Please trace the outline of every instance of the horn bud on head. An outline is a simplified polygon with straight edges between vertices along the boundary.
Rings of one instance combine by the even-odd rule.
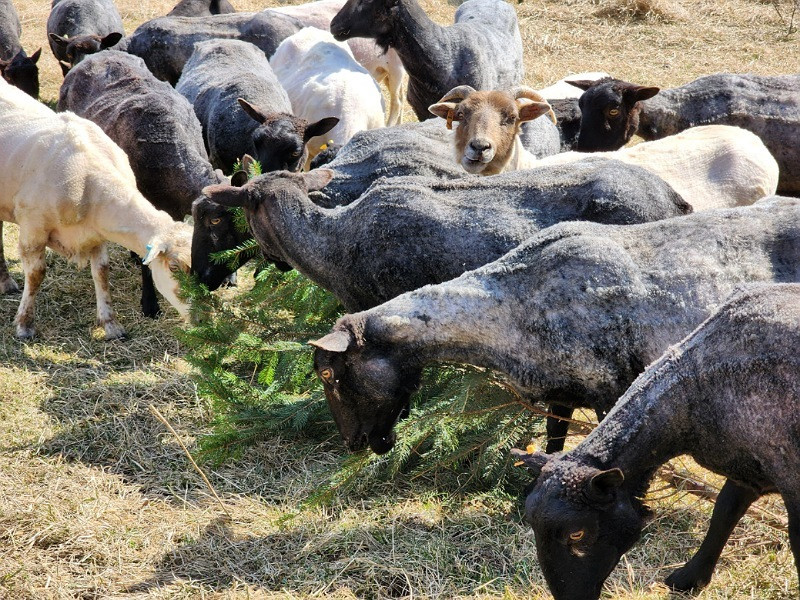
[[[548,103],[546,98],[536,90],[527,86],[519,86],[511,90],[511,95],[516,99],[526,98],[535,102],[539,102]],[[551,107],[547,113],[552,122],[555,124],[557,123],[556,117],[554,112]]]
[[[452,89],[441,98],[438,103],[434,104],[429,107],[429,111],[435,115],[446,119],[448,129],[452,129],[452,123],[454,116],[455,106],[477,90],[468,85],[461,85]]]

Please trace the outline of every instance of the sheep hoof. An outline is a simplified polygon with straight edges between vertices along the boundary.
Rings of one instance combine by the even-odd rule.
[[[699,590],[707,586],[711,579],[711,572],[703,573],[701,569],[691,566],[688,564],[676,570],[666,578],[665,583],[670,589],[679,592],[689,592]],[[711,571],[713,572],[713,566]]]
[[[10,277],[6,277],[4,280],[0,281],[0,294],[18,293],[20,290],[18,285],[15,280]]]
[[[114,321],[110,321],[103,324],[105,335],[104,339],[107,341],[118,339],[122,339],[126,337],[126,332],[124,328],[118,323]]]
[[[157,302],[152,304],[146,303],[142,303],[142,312],[144,316],[150,318],[155,319],[159,317],[162,313],[162,312]]]
[[[16,337],[21,340],[28,340],[32,339],[35,335],[35,327],[32,325],[28,325],[16,324]]]

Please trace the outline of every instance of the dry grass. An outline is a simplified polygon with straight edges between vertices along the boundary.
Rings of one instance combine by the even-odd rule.
[[[107,344],[93,338],[93,292],[88,270],[78,272],[59,257],[48,255],[48,272],[38,304],[39,338],[30,344],[15,341],[11,324],[19,296],[0,297],[0,558],[0,598],[335,598],[547,598],[538,567],[531,533],[519,523],[517,499],[498,495],[453,496],[436,489],[435,482],[375,486],[359,498],[345,498],[330,507],[296,514],[298,504],[315,488],[317,472],[331,464],[341,449],[337,439],[317,446],[275,439],[255,448],[240,461],[210,474],[234,520],[227,521],[172,438],[146,408],[152,403],[170,420],[189,447],[206,426],[208,409],[196,395],[174,333],[173,312],[155,323],[138,316],[139,270],[120,248],[112,253],[112,286],[116,307],[131,339]],[[598,4],[587,0],[527,0],[517,5],[526,51],[528,83],[540,87],[575,71],[602,70],[645,84],[674,85],[719,70],[772,74],[798,71],[798,40],[784,39],[782,23],[771,4],[752,0],[670,0],[670,6],[688,14],[688,19],[598,17]],[[658,582],[689,555],[702,538],[711,508],[707,502],[654,485],[653,499],[658,517],[646,530],[645,539],[620,563],[608,585],[608,596],[635,599],[668,597]],[[796,575],[784,534],[748,516],[737,529],[705,599],[797,597]],[[16,0],[23,20],[25,48],[46,47],[44,28],[50,0]],[[141,21],[169,10],[172,0],[117,0],[130,33]],[[61,79],[57,64],[46,49],[41,60],[43,100],[55,100]],[[451,21],[455,7],[447,3],[427,1],[424,6],[441,22]],[[5,236],[13,274],[21,281],[13,226],[7,226]],[[778,499],[761,502],[773,513],[784,514]],[[262,7],[256,0],[233,0],[239,9]],[[685,468],[710,481],[718,481],[688,462]]]

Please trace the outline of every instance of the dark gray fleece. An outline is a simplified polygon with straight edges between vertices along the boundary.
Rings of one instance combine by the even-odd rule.
[[[116,32],[123,35],[123,39],[115,45],[114,49],[124,51],[126,47],[125,32],[121,17],[113,0],[53,0],[47,22],[46,29],[48,34],[53,33],[63,37],[72,38],[81,35],[97,35],[102,38],[109,34]],[[48,42],[54,55],[58,60],[69,62],[63,48],[56,44],[48,38]]]
[[[173,16],[196,17],[209,16],[219,14],[223,14],[236,13],[235,9],[228,0],[182,0],[165,16]]]
[[[643,169],[607,159],[592,159],[571,165],[513,172],[491,177],[471,176],[449,181],[422,177],[401,177],[379,181],[356,202],[328,210],[309,200],[299,176],[282,173],[268,174],[254,179],[242,189],[249,195],[251,208],[246,211],[250,228],[267,258],[286,262],[337,296],[349,311],[377,305],[404,292],[452,278],[495,259],[541,229],[565,220],[590,220],[614,223],[636,223],[685,214],[690,207],[662,180]]]
[[[191,213],[191,202],[199,196],[203,187],[219,181],[207,158],[200,125],[189,102],[170,86],[154,77],[140,58],[126,53],[110,50],[89,56],[68,73],[61,88],[58,109],[71,111],[98,124],[128,155],[140,191],[155,207],[165,211],[178,220]]]
[[[212,166],[229,173],[235,161],[246,154],[257,157],[252,135],[260,124],[245,113],[238,103],[236,98],[242,98],[268,112],[280,112],[292,114],[289,98],[274,74],[264,53],[251,43],[230,39],[216,39],[197,43],[193,54],[184,67],[183,73],[176,86],[176,90],[190,101],[202,126]]]
[[[394,3],[365,0],[349,0],[331,23],[330,31],[339,39],[346,39],[352,31],[354,36],[371,37],[382,47],[396,50],[409,76],[407,97],[418,118],[422,120],[433,118],[427,107],[437,102],[449,91],[458,85],[469,85],[478,90],[509,89],[521,84],[524,76],[522,44],[514,7],[503,0],[469,0],[460,5],[456,12],[453,26],[441,26],[432,21],[415,0],[398,0]],[[370,8],[354,12],[369,4]]]
[[[266,10],[259,12],[224,14],[202,17],[160,17],[147,22],[138,27],[128,39],[128,51],[144,59],[149,69],[159,78],[175,85],[179,79],[184,66],[191,56],[196,42],[218,38],[236,39],[252,43],[270,57],[282,40],[298,31],[304,26],[297,19],[271,11]]]
[[[759,136],[778,162],[780,169],[778,192],[800,196],[800,75],[770,76],[744,75],[721,73],[699,78],[683,86],[661,91],[651,99],[642,102],[638,133],[646,140],[658,139],[697,125],[718,124],[738,126],[748,130]]]
[[[22,48],[20,41],[20,37],[22,33],[20,21],[12,0],[0,0],[0,60],[9,60],[15,56]]]
[[[342,317],[335,328],[358,332],[359,351],[387,349],[397,369],[414,368],[431,361],[463,362],[494,369],[507,374],[524,395],[542,400],[557,396],[562,404],[590,407],[604,414],[646,366],[659,357],[669,345],[678,342],[722,304],[738,285],[751,282],[800,282],[800,200],[775,196],[748,207],[711,211],[645,224],[624,226],[589,223],[562,223],[545,230],[494,262],[451,281],[418,289],[364,312]]]

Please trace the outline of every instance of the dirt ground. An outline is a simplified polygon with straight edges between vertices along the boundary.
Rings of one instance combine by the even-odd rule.
[[[16,341],[11,325],[19,295],[0,298],[0,599],[92,598],[547,598],[530,531],[519,522],[518,498],[498,493],[453,496],[426,482],[383,484],[358,498],[346,497],[328,507],[298,512],[299,503],[315,489],[318,473],[344,450],[336,438],[318,444],[272,439],[209,474],[231,517],[226,516],[187,461],[176,442],[147,408],[152,403],[168,418],[189,448],[208,427],[209,406],[196,392],[174,332],[180,321],[162,299],[166,315],[155,322],[139,316],[139,268],[117,247],[112,253],[112,294],[129,339],[105,344],[93,329],[94,303],[91,275],[51,253],[37,308],[39,336],[31,344]],[[601,70],[644,84],[673,86],[716,71],[782,74],[800,70],[800,37],[790,36],[772,2],[753,0],[526,0],[516,5],[526,53],[527,83],[539,88],[574,72]],[[659,581],[688,558],[703,537],[711,507],[708,502],[656,482],[649,498],[657,514],[641,541],[620,563],[607,585],[607,597],[634,599],[670,597]],[[775,498],[760,502],[761,517],[746,517],[733,536],[704,599],[796,598],[799,590],[787,536],[777,524],[786,514]],[[49,0],[14,0],[23,21],[23,42],[29,52],[41,46],[42,100],[55,101],[62,77],[44,37]],[[168,12],[171,0],[117,0],[128,34],[146,19]],[[14,225],[5,225],[5,243],[13,276],[22,282]],[[423,5],[438,22],[451,22],[456,5],[428,0]],[[231,0],[240,11],[275,5],[254,0]],[[687,462],[681,467],[715,486],[720,481]],[[777,2],[786,20],[790,1]],[[648,16],[635,15],[636,6],[651,9]]]

